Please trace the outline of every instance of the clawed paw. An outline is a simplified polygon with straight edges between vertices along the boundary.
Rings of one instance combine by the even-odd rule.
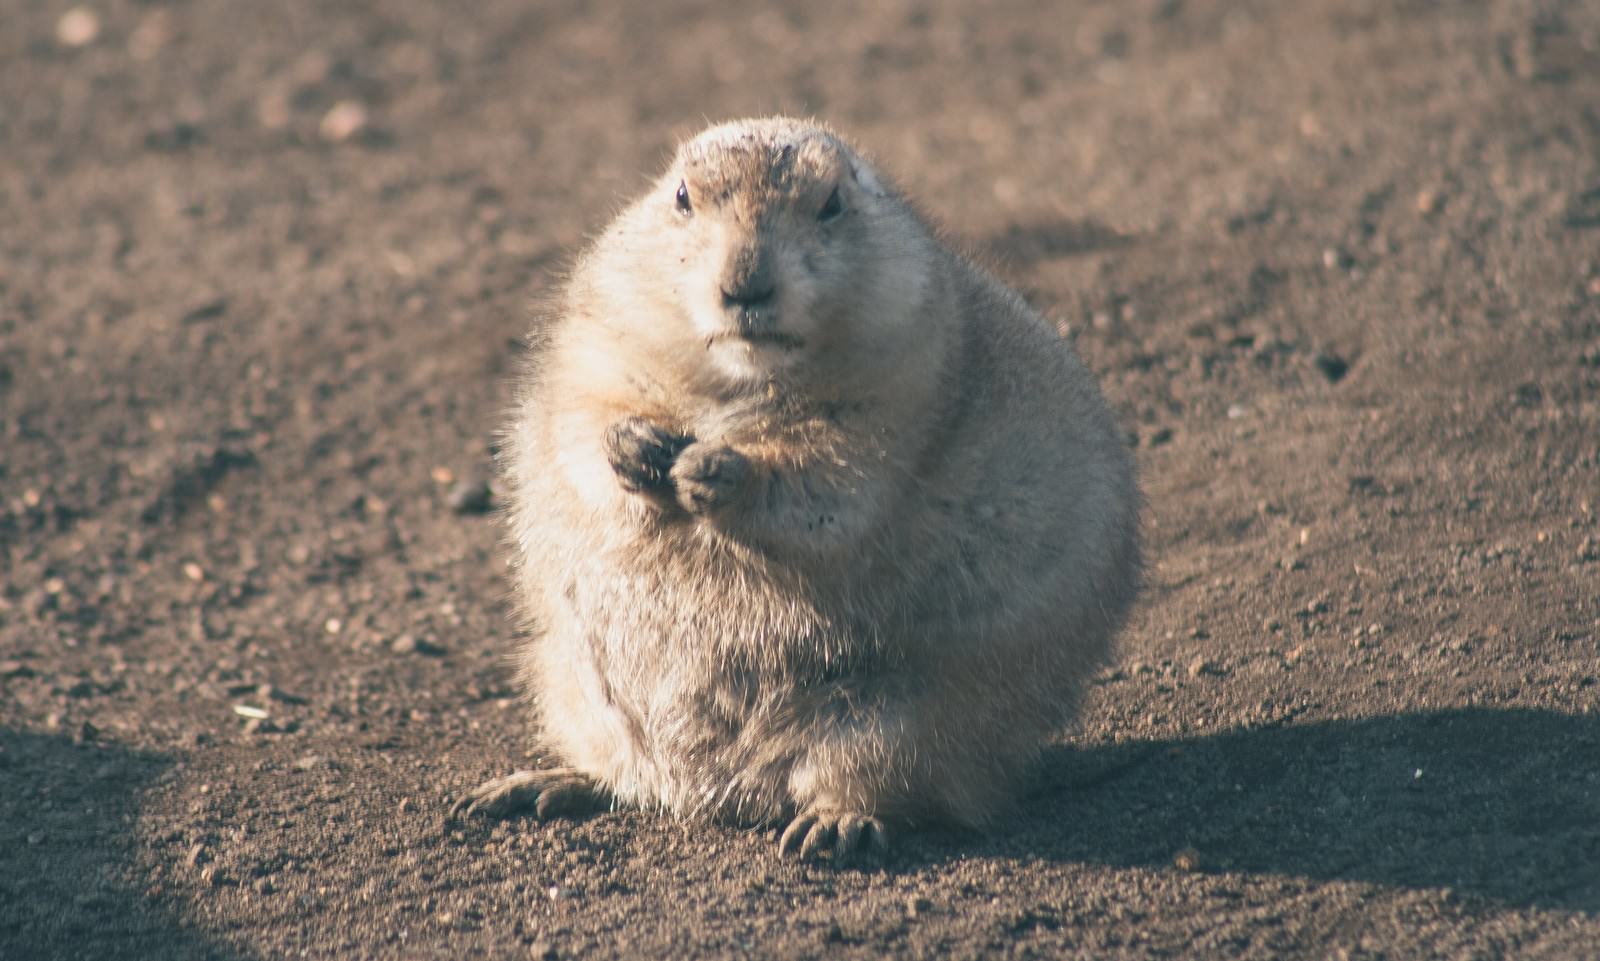
[[[567,815],[582,814],[602,806],[606,795],[589,777],[571,769],[559,768],[548,770],[524,770],[485,782],[455,801],[449,812],[449,819],[476,817],[503,818],[519,813],[532,813],[540,820]]]
[[[695,443],[679,454],[671,470],[671,479],[680,507],[692,514],[705,513],[731,502],[743,487],[749,471],[749,462],[746,457],[729,447]]]
[[[800,860],[815,860],[829,852],[836,863],[852,861],[865,855],[882,856],[889,847],[889,834],[882,821],[869,815],[831,811],[810,811],[797,816],[786,828],[778,841],[780,856],[796,855]]]
[[[635,416],[619,421],[606,430],[604,447],[607,458],[622,487],[630,492],[650,494],[669,491],[671,483],[669,475],[679,454],[690,442],[690,438],[674,434],[644,418]]]

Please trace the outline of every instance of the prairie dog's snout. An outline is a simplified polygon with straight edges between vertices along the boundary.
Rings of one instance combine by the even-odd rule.
[[[745,316],[771,303],[777,293],[777,277],[770,245],[761,241],[759,235],[737,241],[724,269],[721,289],[724,306],[735,312],[742,324]]]
[[[804,345],[801,337],[784,331],[783,318],[782,287],[793,287],[795,282],[781,283],[783,270],[772,242],[761,235],[758,229],[739,234],[731,243],[718,285],[726,326],[726,335],[754,343],[763,342],[794,348]]]

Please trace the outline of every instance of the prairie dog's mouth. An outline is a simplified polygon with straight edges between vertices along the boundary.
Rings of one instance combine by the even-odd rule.
[[[805,340],[800,337],[779,331],[746,332],[732,331],[722,331],[710,336],[707,340],[708,349],[720,343],[735,343],[750,346],[771,347],[787,351],[799,350],[805,346]]]

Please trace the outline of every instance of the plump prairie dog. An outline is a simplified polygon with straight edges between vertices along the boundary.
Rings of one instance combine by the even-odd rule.
[[[504,459],[518,595],[531,635],[519,657],[544,747],[563,766],[495,779],[458,801],[456,812],[498,815],[525,808],[545,817],[609,800],[749,823],[787,823],[779,851],[845,857],[887,845],[886,825],[942,820],[983,827],[1004,810],[1013,784],[1046,738],[1070,721],[1086,679],[1105,662],[1139,585],[1138,492],[1130,456],[1092,378],[1050,324],[996,279],[946,248],[868,162],[830,130],[808,122],[776,117],[717,125],[685,143],[656,185],[620,215],[583,256],[538,333]]]

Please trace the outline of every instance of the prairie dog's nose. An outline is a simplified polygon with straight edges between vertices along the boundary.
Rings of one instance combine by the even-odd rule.
[[[749,245],[741,248],[730,260],[721,287],[724,306],[728,308],[747,308],[761,306],[771,301],[776,293],[776,278],[767,249],[764,245]]]
[[[723,305],[728,308],[739,307],[747,308],[761,306],[771,301],[776,293],[775,285],[769,283],[762,285],[749,284],[740,286],[733,290],[722,289]]]

